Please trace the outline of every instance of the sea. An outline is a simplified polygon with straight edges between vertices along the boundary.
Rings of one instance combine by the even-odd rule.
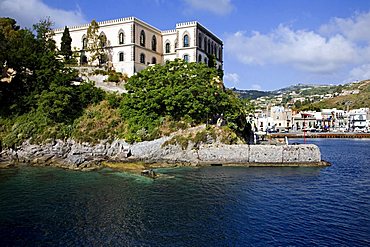
[[[323,159],[331,163],[330,167],[217,167],[156,169],[162,176],[155,180],[137,175],[105,169],[92,172],[81,172],[48,167],[22,167],[6,169],[0,169],[0,246],[352,246],[370,246],[370,139],[308,139],[306,143],[313,143],[320,147]],[[289,141],[303,143],[301,139]]]

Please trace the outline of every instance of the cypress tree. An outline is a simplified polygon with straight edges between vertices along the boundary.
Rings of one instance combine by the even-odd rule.
[[[71,60],[72,56],[72,51],[71,47],[72,39],[70,35],[69,30],[67,26],[65,26],[65,27],[61,41],[61,52],[60,50],[61,55],[63,55],[66,62]]]

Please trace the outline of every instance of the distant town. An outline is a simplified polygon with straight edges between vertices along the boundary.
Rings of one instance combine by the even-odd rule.
[[[250,103],[255,107],[254,113],[249,115],[249,120],[252,124],[254,131],[260,132],[273,133],[302,132],[300,131],[321,132],[370,132],[370,113],[369,109],[370,101],[370,80],[355,82],[349,84],[336,86],[328,86],[306,85],[299,84],[291,87],[275,91],[269,92],[242,90],[233,90],[244,98],[250,99]]]

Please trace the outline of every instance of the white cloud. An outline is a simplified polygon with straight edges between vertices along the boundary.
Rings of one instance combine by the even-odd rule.
[[[50,7],[41,0],[0,0],[0,10],[1,16],[5,16],[13,18],[22,26],[29,27],[36,23],[40,20],[45,18],[49,16],[54,23],[56,27],[62,27],[66,25],[70,26],[85,23],[87,23],[80,9],[78,8],[69,11]]]
[[[224,77],[224,80],[232,83],[237,84],[240,80],[240,78],[238,74],[236,73],[226,73]]]
[[[286,68],[287,66],[292,69],[292,74],[296,72],[302,72],[309,78],[336,78],[340,75],[347,81],[370,79],[370,12],[357,14],[349,18],[334,18],[327,23],[319,27],[318,31],[312,30],[298,30],[284,25],[280,25],[275,29],[268,33],[264,33],[256,32],[248,33],[240,31],[233,34],[228,35],[225,41],[226,56],[234,57],[243,64],[252,65],[277,67]]]
[[[226,51],[236,57],[242,62],[246,64],[255,64],[259,65],[272,64],[286,64],[303,71],[314,73],[332,73],[339,69],[348,63],[359,60],[358,51],[353,43],[349,41],[339,34],[334,35],[329,37],[325,37],[313,31],[299,30],[294,30],[281,24],[277,29],[267,34],[262,34],[258,32],[254,32],[249,36],[242,32],[238,32],[228,37],[225,42]]]
[[[363,80],[370,79],[370,64],[364,64],[360,66],[352,69],[350,72],[350,76],[347,81],[352,81]]]
[[[220,15],[224,15],[228,14],[232,11],[234,7],[231,2],[231,0],[185,0],[186,3],[189,4],[192,9],[203,10],[211,12]]]
[[[320,31],[322,34],[327,35],[338,33],[342,34],[344,36],[350,40],[355,41],[365,41],[370,42],[370,12],[367,13],[363,13],[357,14],[350,18],[334,18],[327,24],[321,26]]]

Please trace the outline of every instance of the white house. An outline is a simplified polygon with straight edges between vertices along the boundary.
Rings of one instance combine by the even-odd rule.
[[[130,76],[144,69],[149,65],[154,64],[162,64],[166,61],[178,58],[191,62],[201,62],[208,63],[209,57],[215,57],[217,68],[222,69],[223,63],[223,41],[206,28],[196,21],[180,23],[176,24],[176,28],[172,30],[162,31],[134,17],[129,17],[112,20],[98,22],[100,35],[104,35],[107,41],[104,47],[108,55],[108,63],[118,72],[125,73]],[[68,27],[72,40],[72,49],[79,51],[81,55],[79,61],[82,64],[87,63],[90,53],[86,50],[87,46],[87,31],[89,24],[84,25]],[[64,28],[54,30],[54,39],[58,48],[60,47],[62,37]]]
[[[366,130],[369,126],[368,127],[367,117],[369,110],[368,108],[360,108],[362,109],[351,110],[349,113],[349,117],[348,122],[349,126],[349,130]]]

